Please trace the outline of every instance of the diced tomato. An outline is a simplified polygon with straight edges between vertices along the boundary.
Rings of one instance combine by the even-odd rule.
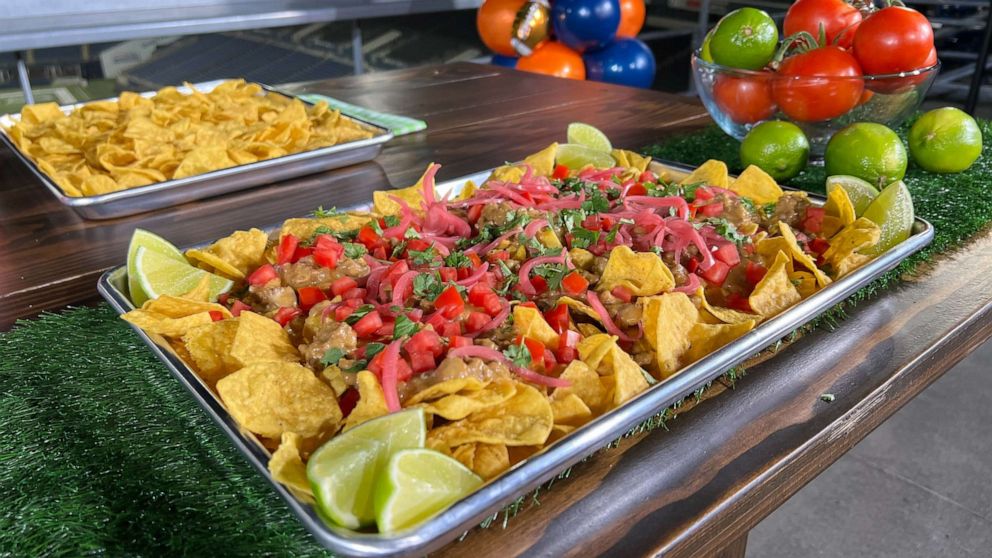
[[[359,231],[356,236],[356,241],[366,246],[366,248],[370,251],[377,247],[381,246],[383,240],[370,225],[365,225],[359,229]]]
[[[313,248],[309,247],[297,246],[292,257],[292,261],[295,262],[305,257],[313,255]]]
[[[481,306],[485,312],[494,317],[504,310],[504,303],[497,293],[488,293],[483,300]]]
[[[300,288],[297,292],[300,306],[303,312],[308,312],[313,306],[322,301],[327,300],[326,294],[320,289],[317,287],[309,286]]]
[[[417,352],[409,355],[410,364],[413,374],[417,374],[431,370],[436,367],[435,358],[432,354],[425,352]]]
[[[404,345],[404,349],[411,357],[414,353],[425,352],[437,357],[441,356],[444,352],[444,348],[443,343],[439,335],[434,331],[430,329],[422,329],[411,336],[409,340]]]
[[[405,315],[412,321],[416,322],[420,322],[423,316],[423,310],[418,308],[409,310]]]
[[[431,325],[436,332],[441,333],[444,325],[447,321],[444,317],[441,312],[436,312],[430,316],[426,319],[424,324]]]
[[[734,292],[726,296],[726,303],[728,307],[745,312],[752,312],[748,298],[738,293]]]
[[[489,262],[494,263],[498,261],[505,261],[509,260],[509,255],[508,251],[504,250],[494,250],[486,253],[486,258]]]
[[[483,210],[483,204],[477,204],[470,207],[467,213],[467,219],[470,224],[475,224],[479,219]]]
[[[459,267],[455,268],[457,273],[457,279],[465,279],[470,276],[473,272],[472,268],[466,267]]]
[[[649,170],[644,170],[641,174],[638,180],[643,183],[656,183],[658,179],[656,174]]]
[[[482,264],[482,260],[475,252],[471,252],[466,255],[472,263],[473,269],[480,267]]]
[[[562,288],[568,293],[574,295],[579,295],[586,292],[590,283],[582,274],[577,271],[573,271],[565,276],[562,280],[561,283]]]
[[[277,263],[281,265],[294,262],[294,256],[300,240],[294,235],[290,234],[286,234],[281,239],[277,251]]]
[[[474,344],[474,342],[471,338],[459,335],[456,335],[449,338],[449,348],[457,348],[466,346],[470,346]]]
[[[338,399],[338,404],[344,418],[348,417],[354,409],[359,401],[360,395],[357,389],[353,388],[350,388],[343,392]]]
[[[566,330],[560,334],[558,347],[556,353],[557,361],[565,365],[578,357],[577,347],[581,339],[581,334],[573,330]]]
[[[544,293],[548,290],[548,286],[547,282],[543,277],[538,275],[531,278],[531,283],[534,288],[538,294]]]
[[[695,258],[690,258],[685,266],[687,271],[690,273],[693,273],[697,271],[699,263]]]
[[[341,295],[343,299],[350,300],[355,299],[359,300],[363,300],[367,295],[367,289],[363,288],[355,287],[345,292]]]
[[[614,218],[608,215],[602,214],[598,217],[600,217],[600,226],[601,230],[606,231],[610,231],[615,224]]]
[[[567,178],[569,174],[569,170],[567,166],[561,164],[557,164],[554,169],[552,174],[552,178],[561,180]]]
[[[362,304],[362,300],[352,298],[348,298],[342,302],[342,304],[352,309],[356,309]]]
[[[351,307],[344,304],[341,304],[334,308],[334,317],[337,322],[343,322],[353,313],[355,309]]]
[[[695,191],[695,195],[694,200],[697,202],[703,202],[711,200],[715,198],[715,193],[707,187],[698,187]]]
[[[626,195],[629,196],[640,196],[647,195],[647,191],[646,187],[642,184],[638,182],[633,185],[627,190]]]
[[[352,326],[355,332],[358,337],[368,337],[375,333],[383,324],[383,320],[377,311],[373,310],[361,318]]]
[[[448,322],[442,325],[440,333],[446,337],[451,337],[461,335],[462,331],[462,327],[461,323],[457,322]]]
[[[633,297],[633,293],[627,288],[621,285],[618,285],[611,290],[611,294],[617,298],[624,302],[630,302]]]
[[[344,253],[344,246],[328,235],[318,235],[314,249],[313,258],[315,263],[323,267],[331,269],[336,268],[338,261]]]
[[[527,301],[519,304],[519,306],[537,309],[537,306],[535,302],[531,301]]]
[[[407,241],[406,247],[407,251],[419,251],[421,252],[431,247],[431,243],[421,239],[414,238]]]
[[[392,337],[394,332],[395,325],[395,321],[392,319],[384,319],[382,325],[375,332],[375,336],[384,337]]]
[[[217,310],[210,310],[209,312],[210,318],[211,316],[212,321],[220,321],[224,319],[224,314],[221,312]]]
[[[252,307],[240,300],[235,300],[231,307],[231,311],[232,315],[236,317],[240,315],[243,311],[251,311]]]
[[[545,348],[544,344],[536,340],[529,338],[524,338],[523,342],[531,356],[532,366],[543,365],[544,361]]]
[[[563,364],[567,364],[579,357],[578,356],[578,352],[576,348],[568,347],[563,347],[556,350],[556,358],[557,362]]]
[[[490,316],[484,313],[474,311],[469,313],[464,323],[467,332],[472,333],[479,331],[491,320]]]
[[[273,318],[278,323],[282,326],[286,326],[291,321],[302,314],[302,309],[295,307],[280,307],[277,311]]]
[[[229,292],[225,292],[218,295],[217,300],[217,302],[223,305],[226,305],[229,298],[231,296]]]
[[[822,222],[825,215],[825,209],[821,207],[808,206],[806,210],[805,218],[802,222],[802,229],[810,233],[819,233],[822,228]]]
[[[384,275],[383,280],[391,285],[401,276],[410,270],[409,265],[406,260],[400,260],[390,266]]]
[[[457,280],[457,270],[452,267],[442,267],[437,270],[442,281],[447,282],[453,282]]]
[[[554,352],[550,350],[546,350],[543,355],[543,366],[546,373],[553,370],[557,364],[557,360]]]
[[[278,278],[278,273],[273,265],[269,264],[264,264],[258,268],[247,277],[247,282],[253,286],[263,286],[272,280]]]
[[[724,208],[722,203],[709,203],[704,205],[699,206],[698,210],[698,214],[707,217],[716,217],[722,214]]]
[[[745,269],[745,276],[746,280],[752,287],[760,282],[764,277],[768,270],[762,265],[752,261],[749,261]]]
[[[342,296],[349,290],[358,286],[357,282],[353,278],[345,276],[346,277],[341,277],[333,281],[330,288],[331,292],[334,296]]]
[[[387,260],[389,256],[384,246],[377,246],[372,252],[373,257],[382,260]]]
[[[730,269],[729,266],[721,261],[717,260],[713,264],[708,270],[699,270],[699,275],[705,279],[706,281],[715,286],[721,286],[725,280]]]
[[[556,332],[560,334],[568,329],[570,320],[569,317],[568,306],[564,304],[558,304],[558,305],[544,313],[544,318],[552,328]]]
[[[468,289],[468,302],[477,306],[481,306],[486,295],[493,294],[492,288],[487,284],[479,282]]]
[[[400,381],[407,381],[412,377],[413,371],[405,359],[399,358],[397,364],[397,379]],[[368,364],[368,369],[374,373],[381,381],[382,375],[382,362],[385,351],[381,351],[376,354]]]
[[[715,257],[714,258],[726,264],[731,267],[738,265],[740,262],[740,254],[735,244],[731,243],[721,245],[716,251],[711,254]]]
[[[809,243],[809,247],[815,254],[821,255],[827,251],[830,247],[830,244],[828,240],[821,238],[813,238]]]
[[[458,290],[455,286],[449,286],[434,300],[434,307],[441,311],[441,315],[451,320],[461,314],[464,309],[464,302]]]

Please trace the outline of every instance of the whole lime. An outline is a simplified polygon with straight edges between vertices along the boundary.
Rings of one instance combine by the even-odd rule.
[[[808,160],[810,145],[803,131],[793,123],[782,121],[766,121],[752,128],[742,142],[740,148],[740,157],[744,166],[756,165],[778,181],[783,181],[794,177],[805,168]]]
[[[703,41],[700,52],[700,58],[706,62],[713,63],[713,59],[710,47],[711,39],[712,41],[713,30],[711,29],[706,35]]]
[[[907,153],[902,141],[892,130],[882,124],[863,122],[850,125],[835,133],[828,143],[824,156],[826,175],[850,175],[863,179],[875,186],[881,188],[904,177],[907,166]]]
[[[983,141],[981,131],[973,117],[955,107],[945,107],[932,110],[921,116],[912,126],[908,136],[910,153],[914,161],[925,170],[938,173],[954,173],[966,170],[975,162],[982,153]]]
[[[764,11],[749,7],[744,7],[733,11],[724,16],[713,30],[709,45],[709,50],[715,63],[727,66],[751,70],[760,70],[773,59],[778,45],[778,31],[774,20]]]

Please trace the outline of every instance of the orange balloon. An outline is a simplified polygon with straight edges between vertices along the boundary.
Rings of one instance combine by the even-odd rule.
[[[544,74],[564,78],[579,80],[585,80],[585,67],[582,57],[575,51],[555,41],[547,41],[538,46],[530,56],[522,57],[517,62],[516,69],[531,72]]]
[[[477,26],[480,37],[486,46],[496,53],[508,56],[519,56],[510,42],[514,20],[517,13],[524,4],[526,0],[486,0],[479,9],[477,13]]]
[[[620,0],[620,4],[621,20],[617,30],[617,36],[624,37],[635,38],[643,27],[646,17],[644,0]]]

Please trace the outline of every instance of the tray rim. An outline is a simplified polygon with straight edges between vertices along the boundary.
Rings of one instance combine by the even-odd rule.
[[[135,326],[131,326],[249,461],[279,494],[296,517],[323,547],[347,556],[374,557],[419,555],[439,549],[472,528],[519,496],[527,493],[569,467],[598,451],[640,423],[773,344],[792,331],[817,317],[931,242],[935,228],[926,220],[916,217],[910,237],[856,270],[771,319],[763,322],[743,336],[656,384],[616,409],[604,414],[507,471],[421,525],[395,535],[361,533],[325,524],[312,506],[301,503],[270,475],[267,469],[269,454],[253,437],[246,436],[221,403],[186,364],[154,342],[150,336]],[[127,296],[113,285],[114,277],[126,273],[126,264],[103,272],[98,282],[98,291],[119,314],[134,308]],[[439,189],[457,187],[492,170],[488,169],[447,180],[437,185]],[[651,162],[678,172],[691,172],[692,166],[654,158]],[[807,192],[818,205],[826,201],[825,195]],[[367,207],[364,203],[347,209]],[[279,225],[264,228],[270,230]]]
[[[384,144],[394,138],[393,133],[387,128],[342,111],[341,115],[376,131],[373,137],[276,157],[190,176],[92,196],[69,196],[26,154],[14,143],[5,127],[0,124],[0,140],[42,183],[62,204],[75,209],[106,205],[124,200],[149,196],[158,193],[197,185],[204,182],[290,165],[302,161]],[[245,80],[260,86],[267,93],[274,93],[298,100],[308,106],[316,104],[300,97],[264,83]],[[94,102],[118,100],[118,96],[65,105],[59,105],[60,110],[67,113]],[[229,79],[221,79],[189,84],[197,90],[206,93]],[[0,115],[0,123],[19,120],[22,113],[9,113]],[[157,91],[145,91],[137,94],[146,98],[155,95]],[[189,91],[189,86],[174,86],[180,91]]]

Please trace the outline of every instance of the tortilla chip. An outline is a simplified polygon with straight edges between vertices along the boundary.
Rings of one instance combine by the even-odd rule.
[[[516,382],[508,379],[497,379],[481,390],[472,390],[448,395],[424,405],[425,411],[433,415],[437,415],[449,420],[460,420],[472,414],[487,408],[500,404],[514,396],[516,392]]]
[[[589,305],[579,300],[566,296],[562,296],[557,299],[557,304],[565,304],[571,309],[587,316],[601,323],[601,318],[597,312]]]
[[[369,420],[389,414],[389,410],[384,397],[384,393],[375,374],[366,370],[357,373],[357,384],[360,397],[355,407],[345,420],[343,431],[347,431]]]
[[[213,311],[218,312],[225,318],[231,318],[232,315],[228,309],[222,305],[211,302],[194,300],[168,295],[161,295],[155,299],[146,302],[142,307],[143,310],[172,318],[181,318]]]
[[[540,311],[535,308],[519,305],[515,305],[513,309],[513,323],[518,336],[535,340],[552,349],[557,349],[559,341],[559,334],[554,331],[544,318]]]
[[[783,191],[771,176],[755,165],[749,165],[727,188],[743,197],[748,198],[757,204],[764,204],[777,202],[779,198],[783,195]]]
[[[422,204],[425,200],[423,182],[425,177],[434,164],[433,161],[414,185],[405,188],[392,190],[378,191],[373,192],[373,208],[375,212],[381,215],[397,215],[401,213],[402,207],[400,203],[393,199],[394,197],[404,200],[413,211],[422,211]]]
[[[583,337],[588,337],[599,334],[604,332],[595,326],[595,325],[587,323],[578,323],[574,325],[579,331]]]
[[[300,436],[293,432],[285,432],[282,436],[280,445],[272,455],[268,463],[268,469],[274,479],[284,485],[297,499],[310,504],[314,503],[313,493],[307,475],[306,468],[300,455]]]
[[[239,325],[230,349],[230,356],[244,367],[255,363],[271,361],[299,362],[300,356],[297,350],[290,341],[288,333],[275,321],[250,311],[242,311],[237,320]]]
[[[293,218],[285,220],[280,230],[280,238],[290,233],[299,239],[309,239],[313,237],[319,228],[325,228],[335,232],[344,232],[355,231],[369,223],[371,218],[368,213],[360,212],[345,212],[330,217],[312,218]]]
[[[535,176],[539,176],[548,177],[552,175],[555,167],[555,159],[558,147],[558,143],[552,143],[552,144],[538,152],[530,155],[525,158],[523,163],[531,166]]]
[[[798,263],[812,273],[816,279],[818,284],[823,287],[831,283],[831,279],[817,267],[813,259],[801,249],[794,233],[787,223],[779,222],[779,229],[782,237],[787,242],[789,249],[786,254],[791,256],[793,263]]]
[[[585,339],[580,342],[578,348],[580,359],[592,369],[612,382],[613,406],[618,406],[649,387],[646,374],[627,352],[623,351],[617,344],[617,337],[605,334],[600,334]]]
[[[478,188],[474,182],[470,180],[467,180],[460,191],[457,196],[453,197],[454,201],[462,201],[466,200],[471,199]]]
[[[728,189],[729,183],[729,172],[726,164],[722,161],[711,159],[702,164],[680,182],[682,184],[688,184],[701,183]]]
[[[555,425],[565,425],[577,427],[582,425],[592,419],[592,412],[582,399],[573,393],[569,393],[561,397],[552,397],[551,402]]]
[[[184,255],[195,264],[205,264],[208,271],[214,271],[230,279],[236,280],[243,279],[249,272],[266,263],[264,256],[268,235],[262,230],[253,228],[248,231],[239,231],[219,240],[204,250],[188,250]]]
[[[636,296],[648,296],[669,291],[675,287],[675,280],[671,272],[658,255],[652,252],[644,252],[636,253],[624,244],[612,249],[609,258],[601,276],[596,285],[597,290],[604,291],[609,291],[618,286],[623,286]]]
[[[530,385],[518,382],[516,394],[511,398],[499,404],[474,413],[463,419],[432,429],[428,434],[428,438],[443,442],[451,447],[478,442],[490,444],[504,444],[508,446],[531,446],[544,444],[550,434],[553,423],[553,414],[549,399],[539,391]]]
[[[247,366],[219,380],[216,389],[228,411],[242,427],[261,436],[277,439],[287,432],[294,432],[305,438],[312,438],[324,433],[337,431],[342,415],[333,391],[316,377],[312,371],[298,363],[276,362],[263,362]]]
[[[842,228],[854,222],[856,218],[856,212],[853,204],[846,190],[840,186],[832,183],[828,189],[827,201],[824,206],[825,215],[838,218]]]
[[[187,334],[192,328],[214,322],[208,311],[179,318],[174,318],[141,309],[136,309],[123,314],[120,318],[140,328],[147,333],[156,334],[172,338],[179,338]]]
[[[699,360],[748,332],[757,324],[757,320],[748,320],[748,321],[730,324],[704,324],[698,323],[689,331],[690,347],[684,358],[684,364],[688,365]]]
[[[210,274],[204,274],[196,286],[186,293],[179,296],[182,298],[199,302],[209,302],[211,278]]]
[[[874,246],[879,242],[881,232],[879,226],[868,219],[862,217],[856,220],[842,230],[830,240],[830,246],[823,255],[824,260],[831,266],[834,278],[840,278],[867,262],[871,258],[858,252]]]
[[[642,315],[644,334],[644,339],[655,352],[655,365],[660,378],[666,378],[674,374],[680,368],[679,359],[690,346],[689,332],[698,320],[699,311],[685,293],[673,292],[658,296],[641,298],[637,301],[642,307]]]
[[[712,306],[705,297],[705,290],[701,287],[697,290],[696,295],[700,300],[701,307],[708,314],[719,320],[720,323],[729,324],[737,324],[759,319],[761,317],[748,313],[728,308]]]
[[[500,444],[473,443],[457,446],[452,452],[452,456],[468,468],[485,480],[489,480],[508,470],[510,466],[509,455],[506,445]]]
[[[191,328],[183,337],[183,343],[198,374],[208,385],[212,386],[221,378],[241,368],[241,363],[231,356],[230,350],[239,326],[239,320],[234,319],[212,322]]]
[[[612,149],[611,154],[616,161],[618,166],[636,170],[642,173],[646,170],[651,161],[651,158],[632,151],[620,149]]]
[[[748,300],[751,308],[758,314],[767,318],[774,316],[803,299],[791,281],[786,267],[789,261],[789,256],[784,252],[779,252],[778,256],[763,278],[755,287]]]
[[[789,278],[796,287],[797,290],[804,299],[815,293],[819,288],[816,280],[812,273],[804,271],[795,271],[789,274]]]
[[[524,169],[518,166],[508,165],[504,165],[494,169],[490,176],[485,180],[485,184],[491,181],[507,182],[518,183],[524,175]]]

